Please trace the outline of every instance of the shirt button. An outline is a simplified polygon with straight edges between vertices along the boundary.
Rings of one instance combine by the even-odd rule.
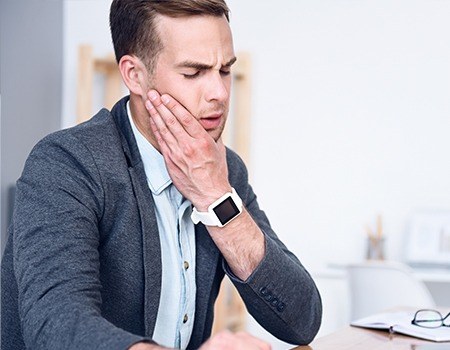
[[[188,316],[186,313],[183,318],[183,323],[186,323],[188,320]]]
[[[189,267],[189,263],[186,261],[184,261],[184,268],[186,271]]]

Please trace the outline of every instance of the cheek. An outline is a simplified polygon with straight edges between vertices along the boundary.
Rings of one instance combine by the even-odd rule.
[[[200,95],[199,93],[200,89],[196,86],[195,82],[185,79],[177,75],[169,76],[171,75],[167,75],[159,77],[155,81],[154,88],[161,94],[168,94],[174,98],[188,110],[192,114],[195,116],[199,111]]]
[[[177,86],[172,89],[171,95],[178,101],[195,117],[197,116],[200,111],[201,107],[201,93],[198,92],[201,91],[194,86],[196,85],[191,83],[185,84],[187,83],[180,82]]]
[[[200,110],[201,100],[201,94],[199,94],[197,89],[191,84],[183,84],[185,85],[180,84],[181,89],[177,93],[176,99],[191,113],[194,117],[197,116]]]

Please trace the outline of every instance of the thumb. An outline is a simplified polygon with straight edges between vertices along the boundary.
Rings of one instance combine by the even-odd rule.
[[[221,153],[223,157],[226,157],[226,146],[224,145],[222,137],[220,137],[216,142],[219,152]]]

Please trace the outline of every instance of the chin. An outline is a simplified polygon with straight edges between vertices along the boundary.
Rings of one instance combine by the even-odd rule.
[[[212,130],[207,131],[210,136],[217,142],[221,137],[222,136],[224,127],[222,125],[220,128]]]
[[[214,140],[215,141],[217,142],[220,138],[222,134],[223,133],[219,133],[219,135],[217,132],[213,131],[212,132],[208,132],[209,134]]]

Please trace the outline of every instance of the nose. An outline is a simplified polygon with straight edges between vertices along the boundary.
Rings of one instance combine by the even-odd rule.
[[[223,75],[219,72],[214,72],[208,80],[208,85],[206,89],[206,99],[209,103],[214,101],[223,103],[228,101],[231,82],[231,79],[229,75]]]

